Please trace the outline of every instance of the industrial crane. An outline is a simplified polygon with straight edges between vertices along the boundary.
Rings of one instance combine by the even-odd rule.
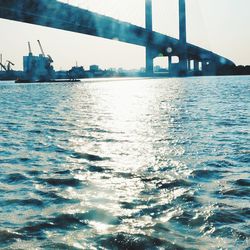
[[[10,71],[11,69],[11,65],[14,66],[15,64],[8,60],[5,61],[7,62],[6,66],[4,65],[0,62],[0,66],[6,71]]]
[[[7,67],[6,65],[7,71],[9,71],[11,70],[11,65],[14,66],[15,64],[8,60],[6,61],[7,63]]]
[[[45,57],[46,57],[44,51],[40,42],[40,40],[37,40],[38,43],[41,51],[42,52],[42,56]],[[50,63],[54,62],[53,61],[53,60],[50,55],[47,55],[48,58]]]
[[[32,56],[32,52],[30,42],[28,42],[29,54],[29,56]]]
[[[0,60],[1,72],[4,67],[2,65],[2,54],[0,54]]]
[[[6,71],[7,71],[6,67],[0,62],[0,64],[1,68],[2,68]]]
[[[45,57],[45,53],[44,52],[41,44],[39,40],[36,41],[38,42],[41,52],[42,52],[42,56]]]

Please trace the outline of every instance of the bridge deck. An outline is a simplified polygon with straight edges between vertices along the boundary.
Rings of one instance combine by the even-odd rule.
[[[167,48],[171,46],[172,50],[171,55],[179,56],[183,52],[183,48],[180,45],[179,40],[156,32],[149,32],[144,28],[125,22],[120,21],[113,18],[102,15],[83,9],[53,0],[41,0],[37,1],[29,0],[0,0],[0,18],[8,19],[23,22],[45,26],[80,33],[96,36],[142,46],[150,46],[154,52],[155,56],[161,55],[168,56]],[[189,59],[195,59],[200,60],[205,59],[212,60],[215,62],[227,64],[234,64],[231,61],[210,51],[191,44],[187,44],[187,51]]]

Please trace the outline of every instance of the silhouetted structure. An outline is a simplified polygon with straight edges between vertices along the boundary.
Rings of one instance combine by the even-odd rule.
[[[179,58],[179,72],[177,72],[181,75],[186,75],[188,72],[188,67],[187,48],[186,29],[186,13],[185,0],[179,0],[179,38],[182,50],[181,48],[181,50]]]
[[[145,17],[146,31],[148,34],[148,42],[146,46],[146,71],[148,74],[152,74],[153,72],[153,61],[154,57],[153,52],[153,48],[151,48],[151,37],[150,37],[152,33],[152,1],[150,0],[146,0],[145,3]]]
[[[151,0],[146,0],[146,28],[144,28],[121,21],[83,9],[59,2],[55,0],[2,0],[0,3],[0,18],[2,18],[40,25],[60,29],[86,34],[129,43],[146,47],[146,70],[150,75],[153,71],[153,58],[160,56],[168,56],[169,60],[169,72],[173,75],[213,75],[222,68],[226,66],[234,66],[233,62],[219,55],[191,44],[186,43],[186,28],[185,5],[185,0],[179,0],[180,40],[152,31],[152,4]],[[172,65],[172,56],[178,56],[180,61],[178,65]],[[193,68],[190,67],[192,60]]]
[[[23,80],[34,82],[32,81],[49,81],[53,79],[54,79],[54,70],[52,65],[51,65],[53,61],[51,57],[50,56],[46,56],[41,45],[40,41],[38,39],[38,43],[42,52],[38,56],[34,56],[32,53],[30,43],[28,43],[29,47],[29,52],[28,56],[24,56],[23,59],[23,65],[24,75]]]
[[[245,66],[241,65],[237,66],[232,66],[226,65],[224,66],[219,68],[216,73],[218,75],[250,75],[250,65]]]

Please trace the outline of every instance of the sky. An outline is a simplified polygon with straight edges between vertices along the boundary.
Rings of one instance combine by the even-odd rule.
[[[0,51],[3,55],[3,61],[9,60],[15,63],[14,69],[22,69],[22,56],[28,54],[28,41],[31,42],[32,50],[33,54],[39,54],[40,52],[37,42],[38,38],[41,42],[46,54],[50,54],[54,61],[55,70],[68,69],[77,64],[88,70],[89,65],[96,64],[103,68],[113,68],[138,69],[145,66],[145,48],[115,41],[60,30],[0,19],[0,29],[1,33],[0,46]],[[238,65],[250,65],[250,31],[249,27],[250,17],[250,0],[186,0],[187,10],[187,41],[224,56],[232,60]],[[61,1],[84,8],[144,27],[145,23],[144,11],[145,0],[61,0]],[[153,6],[153,30],[178,38],[178,0],[152,0]],[[166,64],[166,58],[156,58],[154,64],[164,67]]]

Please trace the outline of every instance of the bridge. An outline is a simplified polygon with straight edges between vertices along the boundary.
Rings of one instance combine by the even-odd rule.
[[[156,32],[152,30],[152,0],[145,0],[145,12],[146,26],[145,28],[125,22],[103,15],[54,0],[0,0],[0,18],[44,26],[74,32],[115,40],[136,45],[143,46],[146,48],[146,71],[149,75],[153,73],[153,59],[162,56],[168,57],[168,69],[170,74],[175,75],[194,75],[198,74],[211,75],[215,75],[220,68],[234,65],[234,63],[228,59],[213,52],[186,42],[186,17],[185,0],[179,0],[179,30],[180,38],[176,39],[166,35]],[[179,57],[179,63],[172,63],[173,56]]]

